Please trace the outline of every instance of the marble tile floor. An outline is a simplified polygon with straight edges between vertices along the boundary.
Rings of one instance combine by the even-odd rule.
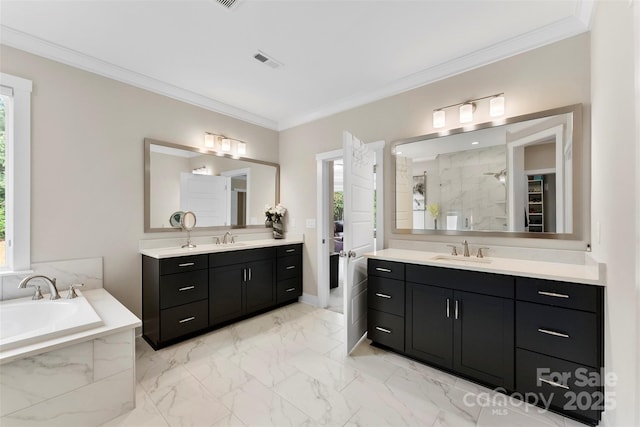
[[[224,426],[418,426],[441,427],[466,426],[577,427],[581,424],[494,393],[487,389],[400,356],[369,345],[369,341],[362,342],[350,357],[345,355],[343,345],[343,318],[341,314],[300,303],[295,303],[155,352],[139,337],[136,342],[137,408],[103,425],[107,427]]]

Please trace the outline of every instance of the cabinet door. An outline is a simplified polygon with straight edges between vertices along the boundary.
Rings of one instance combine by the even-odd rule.
[[[249,313],[271,306],[275,304],[275,296],[274,275],[275,271],[274,260],[257,261],[246,265],[246,312]]]
[[[407,353],[423,361],[448,368],[452,368],[452,358],[453,346],[452,342],[453,328],[453,294],[451,290],[439,287],[410,283],[406,283],[406,332],[405,347]]]
[[[459,291],[454,291],[454,305],[453,309],[454,325],[454,369],[463,374],[477,379],[482,382],[512,390],[514,386],[514,300]]]
[[[243,275],[244,269],[243,265],[233,265],[229,266],[210,269],[209,280],[209,324],[213,325],[242,316],[245,312],[243,303],[244,299]]]

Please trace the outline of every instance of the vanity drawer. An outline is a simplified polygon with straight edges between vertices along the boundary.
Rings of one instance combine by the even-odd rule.
[[[204,254],[203,255],[185,256],[183,257],[160,259],[160,275],[173,274],[182,272],[200,270],[208,268],[208,255]]]
[[[516,280],[516,299],[568,308],[594,312],[598,311],[599,307],[600,295],[603,289],[597,286],[555,281],[539,279],[518,277]]]
[[[198,270],[189,272],[160,276],[160,308],[164,309],[208,298],[208,270]]]
[[[544,354],[595,367],[600,365],[598,346],[599,341],[597,323],[597,315],[593,313],[525,302],[517,301],[516,306],[516,346]]]
[[[368,297],[368,307],[380,311],[400,316],[404,316],[405,302],[405,285],[403,281],[378,277],[376,276],[370,276],[368,279],[368,287],[367,291]]]
[[[278,303],[295,299],[302,295],[302,283],[301,278],[295,278],[279,281],[277,283],[277,303]]]
[[[406,271],[406,281],[421,284],[438,286],[453,289],[506,298],[514,298],[514,278],[511,276],[442,267],[437,267],[411,264],[407,264]]]
[[[294,256],[278,257],[277,260],[277,280],[289,279],[299,276],[301,271],[301,255],[292,255]]]
[[[293,244],[291,245],[286,245],[277,247],[277,256],[279,257],[284,256],[288,256],[297,254],[301,255],[302,253],[302,244]]]
[[[255,249],[249,249],[209,254],[209,264],[210,268],[251,262],[275,258],[275,248],[259,248]]]
[[[405,338],[404,327],[404,317],[369,309],[368,312],[368,318],[367,337],[374,342],[384,345],[402,352],[404,352],[404,342]]]
[[[166,341],[183,336],[185,335],[208,327],[208,300],[200,301],[171,308],[161,311],[160,330],[160,341]]]
[[[555,358],[520,349],[516,349],[516,389],[526,397],[533,398],[540,404],[542,395],[545,401],[550,400],[552,409],[563,411],[571,416],[587,420],[592,424],[596,424],[600,419],[600,413],[604,408],[604,389],[594,382],[595,378],[601,378],[598,369],[592,368]]]
[[[368,259],[367,272],[368,276],[375,276],[382,277],[399,280],[404,280],[405,276],[405,264],[389,261],[374,259]]]

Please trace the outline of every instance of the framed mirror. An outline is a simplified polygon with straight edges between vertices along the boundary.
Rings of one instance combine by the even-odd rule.
[[[192,211],[198,219],[194,230],[245,228],[264,228],[265,214],[265,205],[275,205],[279,200],[279,164],[222,154],[194,147],[190,147],[146,138],[144,142],[145,158],[145,201],[144,218],[145,232],[181,231],[172,224],[173,214],[179,211],[185,212]]]
[[[583,160],[587,147],[582,147],[582,105],[573,105],[542,112],[396,141],[391,146],[395,169],[395,233],[500,236],[565,239],[580,239],[583,223],[589,218],[582,208],[589,192],[588,179],[582,179],[590,166]]]

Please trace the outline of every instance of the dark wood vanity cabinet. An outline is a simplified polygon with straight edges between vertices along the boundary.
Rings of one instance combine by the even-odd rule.
[[[260,310],[275,305],[275,278],[276,248],[260,248],[222,253],[210,254],[209,259],[210,270],[209,275],[209,324],[213,326]]]
[[[514,341],[514,323],[513,278],[492,274],[414,265],[406,265],[406,353],[419,360],[439,366],[492,386],[512,389],[514,382],[513,363]]]
[[[596,425],[599,421],[605,404],[603,371],[604,361],[604,287],[585,285],[557,281],[523,278],[516,278],[516,390],[532,399],[542,396],[551,403],[551,409],[561,412],[586,423]]]
[[[368,337],[374,342],[421,361],[492,387],[501,387],[503,391],[521,396],[533,403],[551,402],[550,409],[588,424],[596,425],[600,420],[605,400],[602,373],[604,362],[604,287],[456,269],[368,259]],[[398,336],[399,331],[405,332],[402,341]]]
[[[158,346],[163,342],[169,342],[181,336],[190,334],[208,328],[208,264],[207,255],[196,255],[164,259],[157,259],[144,256],[142,260],[143,278],[143,335],[153,346]]]
[[[142,260],[143,337],[155,350],[225,324],[296,300],[302,293],[302,243],[274,247],[240,250],[171,258],[159,259],[143,255]]]

